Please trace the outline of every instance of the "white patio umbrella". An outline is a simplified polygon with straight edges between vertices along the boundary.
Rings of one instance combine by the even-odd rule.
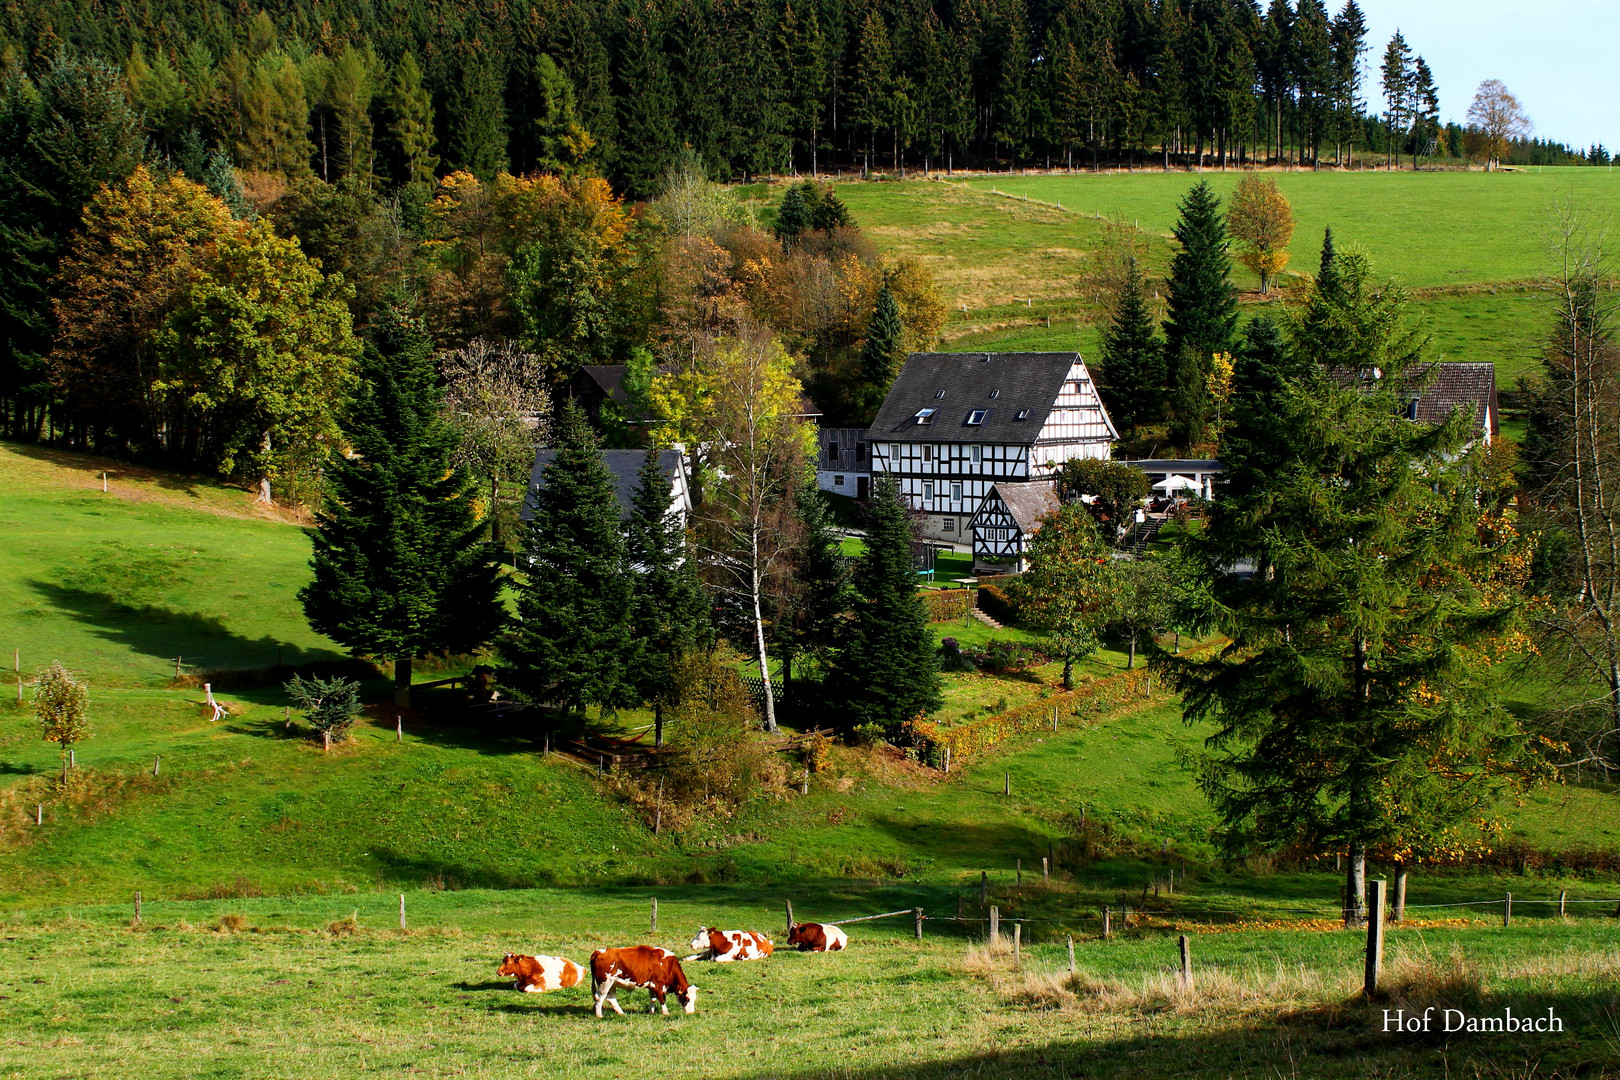
[[[1179,490],[1199,490],[1200,486],[1197,482],[1186,477],[1178,475],[1171,475],[1152,485],[1153,490],[1163,492],[1167,494]]]

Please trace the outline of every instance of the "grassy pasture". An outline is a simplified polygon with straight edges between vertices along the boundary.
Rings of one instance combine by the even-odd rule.
[[[1620,204],[1620,181],[1606,170],[1551,169],[1520,173],[1270,173],[1293,202],[1297,222],[1290,273],[1314,273],[1323,228],[1332,225],[1338,245],[1367,251],[1378,273],[1413,290],[1412,314],[1434,337],[1435,355],[1452,360],[1489,360],[1497,365],[1500,388],[1511,388],[1519,375],[1535,371],[1552,304],[1541,285],[1551,266],[1547,233],[1550,211],[1556,200],[1572,201],[1602,215]],[[931,266],[951,307],[945,334],[950,350],[1076,350],[1095,357],[1099,336],[1081,286],[1088,255],[1098,246],[1104,219],[1136,225],[1147,243],[1147,269],[1152,276],[1166,272],[1178,202],[1199,176],[1148,171],[1133,174],[997,176],[966,180],[845,183],[838,189],[865,231],[886,251],[914,256]],[[1252,273],[1235,263],[1233,281],[1244,291],[1244,316],[1263,310]],[[1229,195],[1240,174],[1202,173],[1223,197]]]
[[[1388,948],[1396,1006],[1441,1002],[1484,1014],[1539,1015],[1551,1006],[1564,1023],[1564,1034],[1421,1038],[1383,1034],[1380,1008],[1357,1001],[1360,935],[1278,928],[1194,935],[1195,988],[1182,992],[1172,980],[1176,929],[1128,929],[1106,943],[1083,933],[1075,948],[1081,978],[1068,983],[1060,926],[1033,935],[1016,966],[1007,949],[991,955],[964,924],[929,922],[923,942],[912,940],[909,918],[853,925],[850,952],[817,956],[783,952],[757,963],[685,965],[699,991],[697,1015],[647,1016],[642,992],[621,991],[626,1017],[593,1018],[586,988],[522,996],[494,972],[504,951],[556,952],[583,962],[593,947],[649,942],[685,952],[689,936],[700,922],[781,932],[781,890],[681,889],[410,893],[410,931],[398,932],[392,894],[147,904],[143,930],[130,929],[128,905],[45,912],[0,924],[0,1076],[116,1075],[235,1078],[394,1075],[517,1077],[562,1075],[809,1078],[1164,1076],[1608,1076],[1618,1054],[1612,984],[1620,969],[1620,933],[1607,918],[1522,920],[1506,931],[1478,921],[1394,930]],[[822,919],[931,903],[924,891],[846,887],[795,889],[796,913]],[[648,928],[648,899],[659,897],[659,933]]]

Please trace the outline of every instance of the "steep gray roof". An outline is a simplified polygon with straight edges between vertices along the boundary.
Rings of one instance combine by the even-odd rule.
[[[920,353],[909,356],[866,435],[870,441],[905,440],[935,442],[1033,444],[1046,421],[1071,366],[1082,359],[1077,352],[1050,352],[1042,353]],[[915,414],[929,408],[937,410],[930,425],[918,426]],[[972,410],[987,410],[982,424],[970,425],[966,421]],[[1021,410],[1028,410],[1025,420],[1015,419]]]
[[[602,451],[608,468],[612,474],[622,520],[629,518],[638,481],[638,475],[645,458],[645,451],[637,449],[610,449]],[[555,450],[542,449],[537,452],[529,483],[529,491],[520,514],[521,520],[528,521],[533,519],[532,494],[545,485],[544,469],[555,459]],[[683,464],[680,451],[669,449],[659,452],[659,466],[674,483]]]
[[[1443,423],[1456,408],[1473,408],[1476,422],[1483,426],[1489,420],[1492,438],[1499,434],[1495,369],[1491,362],[1443,362],[1414,369],[1411,375],[1412,381],[1423,387],[1418,401],[1416,421],[1436,424]]]
[[[1053,482],[1044,480],[1018,482],[997,482],[992,489],[992,493],[1001,499],[1026,537],[1038,530],[1041,520],[1060,507]]]

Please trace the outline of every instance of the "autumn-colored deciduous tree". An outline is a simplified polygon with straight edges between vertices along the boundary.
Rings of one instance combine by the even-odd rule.
[[[1262,179],[1258,173],[1249,172],[1242,178],[1232,196],[1227,215],[1227,232],[1239,244],[1239,259],[1258,275],[1262,294],[1268,293],[1273,279],[1282,272],[1290,257],[1287,247],[1294,231],[1294,221],[1290,205],[1273,180]]]
[[[1468,110],[1466,118],[1469,129],[1476,137],[1489,169],[1499,165],[1508,152],[1511,141],[1529,137],[1533,124],[1517,99],[1500,80],[1490,79],[1481,83]]]
[[[1079,503],[1070,501],[1046,516],[1030,543],[1029,569],[1018,578],[1015,586],[1023,623],[1046,636],[1046,641],[1063,661],[1063,688],[1073,689],[1073,666],[1093,654],[1100,646],[1100,633],[1111,617],[1115,585],[1112,558],[1091,514]]]
[[[201,187],[178,176],[156,178],[142,165],[124,182],[103,187],[85,208],[84,222],[63,259],[54,284],[53,306],[59,330],[50,361],[52,383],[69,415],[114,434],[126,447],[179,456],[185,402],[158,392],[163,358],[153,338],[220,238],[239,231],[227,207]]]
[[[35,715],[40,725],[43,739],[58,744],[61,756],[62,782],[66,783],[69,756],[72,746],[87,737],[90,731],[87,717],[88,687],[57,661],[36,673],[33,700]]]
[[[325,278],[294,241],[277,237],[266,221],[224,235],[212,256],[184,289],[153,346],[165,359],[154,389],[183,401],[200,456],[224,473],[242,472],[257,479],[260,500],[270,502],[272,480],[306,474],[312,463],[336,446],[338,414],[356,383],[354,365],[360,353],[341,281]]]

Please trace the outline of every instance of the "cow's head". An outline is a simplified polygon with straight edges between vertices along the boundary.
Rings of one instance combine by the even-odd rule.
[[[787,941],[790,946],[796,946],[805,943],[808,939],[808,933],[806,928],[802,924],[794,923],[790,926],[788,933]]]
[[[516,954],[507,953],[497,973],[498,975],[509,976],[517,975],[521,974],[519,963],[520,957]]]
[[[705,926],[699,928],[691,943],[691,949],[701,951],[710,948],[710,928]]]
[[[694,1014],[695,1012],[698,989],[695,985],[689,984],[684,992],[677,995],[686,1014]]]

